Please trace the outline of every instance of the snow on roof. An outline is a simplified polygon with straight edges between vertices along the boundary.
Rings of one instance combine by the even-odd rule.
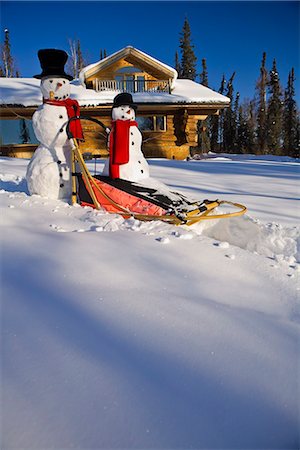
[[[133,98],[136,103],[143,104],[155,103],[160,104],[190,104],[211,105],[215,104],[227,106],[230,102],[230,99],[202,85],[186,79],[177,79],[174,83],[174,88],[171,94],[167,93],[161,93],[147,92],[133,94]],[[0,78],[0,104],[13,105],[19,105],[27,107],[40,105],[42,102],[42,94],[40,88],[40,80],[33,78]],[[80,106],[92,106],[109,105],[113,103],[113,98],[120,92],[114,91],[105,91],[97,92],[91,89],[87,89],[81,84],[79,80],[75,80],[70,83],[71,87],[71,98],[78,100]]]
[[[171,75],[173,80],[177,79],[178,75],[177,71],[171,67],[151,56],[132,46],[128,46],[118,51],[95,63],[89,65],[82,69],[79,75],[79,78],[83,84],[88,72],[90,76],[95,72],[101,69],[101,67],[106,66],[110,61],[114,61],[118,56],[121,58],[127,56],[128,54],[132,54],[136,56],[147,60],[151,63],[160,66],[168,71]]]

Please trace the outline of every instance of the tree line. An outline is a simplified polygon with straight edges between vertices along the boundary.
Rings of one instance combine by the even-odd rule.
[[[211,116],[204,121],[198,121],[198,146],[195,151],[199,153],[216,152],[285,155],[293,157],[299,157],[300,143],[300,116],[295,97],[295,78],[294,67],[289,72],[286,88],[282,89],[275,58],[269,71],[266,66],[267,54],[263,52],[262,59],[253,99],[241,101],[239,92],[235,93],[234,84],[236,72],[233,72],[227,81],[223,74],[218,92],[230,98],[230,106],[222,111],[218,116]],[[179,39],[179,50],[175,54],[175,67],[178,73],[178,77],[198,81],[204,86],[209,87],[208,73],[206,59],[202,59],[202,72],[197,74],[197,59],[191,37],[191,28],[186,17]]]
[[[194,150],[198,153],[205,153],[210,152],[270,154],[299,157],[300,143],[300,116],[295,97],[295,78],[294,67],[290,70],[286,87],[282,90],[275,58],[269,71],[266,66],[267,56],[264,51],[255,90],[254,98],[241,101],[239,92],[235,93],[234,84],[236,72],[232,73],[227,81],[224,74],[217,92],[231,98],[229,107],[221,111],[219,115],[211,116],[204,121],[198,121],[198,147]],[[179,38],[179,50],[175,54],[175,67],[178,73],[178,77],[198,81],[204,86],[209,87],[209,79],[206,58],[201,59],[201,73],[197,73],[197,59],[194,46],[192,42],[190,25],[186,17]],[[1,45],[0,77],[19,77],[20,75],[11,52],[9,30],[5,29],[4,34],[4,41]],[[74,78],[78,78],[80,72],[88,63],[82,52],[79,39],[69,39],[69,52],[68,69]],[[101,49],[99,53],[100,60],[107,56],[106,49]]]

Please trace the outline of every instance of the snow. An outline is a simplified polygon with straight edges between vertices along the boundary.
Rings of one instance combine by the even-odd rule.
[[[2,250],[2,412],[2,448],[58,449],[75,448],[144,448],[299,449],[299,326],[300,312],[297,297],[299,286],[299,162],[290,159],[224,155],[221,160],[210,155],[209,159],[194,161],[149,160],[151,177],[197,199],[220,198],[247,204],[248,216],[187,227],[177,227],[157,222],[145,223],[37,196],[28,196],[25,179],[28,160],[1,158]]]
[[[146,93],[137,93],[133,94],[133,101],[139,103],[158,103],[165,104],[190,103],[228,105],[230,103],[230,99],[208,88],[190,80],[181,79],[174,82],[174,88],[171,94],[150,92]],[[0,78],[0,89],[1,93],[0,104],[13,105],[22,105],[26,107],[41,105],[42,101],[42,97],[40,89],[40,80],[33,78]],[[91,89],[87,89],[77,80],[70,82],[71,90],[71,98],[76,99],[81,106],[94,106],[107,104],[112,105],[114,98],[120,91],[105,91],[97,92]]]

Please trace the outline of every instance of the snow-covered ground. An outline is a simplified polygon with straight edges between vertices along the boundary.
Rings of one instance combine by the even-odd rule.
[[[299,449],[299,331],[300,311],[297,297],[300,268],[299,235],[299,164],[292,160],[275,158],[235,157],[224,155],[200,161],[150,160],[151,176],[197,199],[221,198],[247,204],[248,216],[197,225],[187,228],[158,223],[143,223],[34,196],[28,197],[24,176],[28,160],[1,158],[2,296],[2,380],[2,449],[61,449],[113,449],[203,448],[228,449]]]

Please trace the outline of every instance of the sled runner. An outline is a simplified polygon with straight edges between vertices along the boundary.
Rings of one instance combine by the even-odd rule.
[[[238,203],[222,200],[214,200],[192,201],[182,194],[170,191],[169,195],[156,189],[142,184],[121,179],[112,179],[106,176],[98,175],[92,176],[85,163],[77,142],[70,129],[70,123],[74,120],[86,120],[94,122],[106,129],[105,125],[98,120],[90,117],[79,116],[71,118],[67,125],[67,136],[74,144],[72,155],[72,204],[77,203],[83,206],[90,206],[97,209],[103,209],[110,213],[119,214],[126,218],[133,217],[139,220],[147,221],[158,220],[177,225],[191,225],[203,220],[220,219],[243,215],[246,211],[246,207]],[[231,212],[215,212],[216,208],[225,205],[231,207]]]

